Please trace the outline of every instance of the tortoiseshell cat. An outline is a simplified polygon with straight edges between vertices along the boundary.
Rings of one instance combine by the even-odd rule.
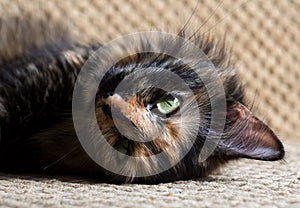
[[[215,41],[210,35],[197,34],[190,36],[183,32],[178,34],[185,39],[189,39],[206,54],[217,70],[225,90],[227,111],[222,114],[227,116],[224,132],[216,148],[211,156],[204,161],[199,161],[199,155],[209,130],[211,105],[207,90],[194,71],[175,58],[163,54],[147,53],[135,54],[115,64],[100,83],[96,97],[96,114],[99,128],[108,142],[116,149],[126,155],[146,158],[137,164],[128,164],[124,165],[127,175],[123,176],[111,172],[103,168],[94,162],[82,148],[75,132],[71,112],[73,88],[78,74],[84,63],[95,50],[99,48],[100,44],[85,46],[75,43],[58,28],[50,38],[47,32],[37,32],[36,28],[43,26],[35,23],[30,24],[19,21],[10,22],[1,22],[0,33],[0,118],[1,132],[0,155],[0,170],[7,172],[33,172],[88,175],[98,178],[102,181],[116,183],[130,182],[153,183],[192,179],[205,176],[229,161],[240,158],[246,158],[271,161],[279,160],[284,157],[284,149],[282,144],[270,128],[252,114],[246,106],[243,89],[237,73],[230,61],[228,51],[223,42]],[[136,177],[136,169],[140,167],[145,173],[153,164],[161,162],[147,158],[162,151],[171,163],[178,158],[182,147],[189,143],[189,126],[194,122],[192,117],[179,117],[178,110],[182,112],[189,110],[190,98],[185,96],[185,92],[166,92],[159,89],[150,88],[136,94],[130,101],[115,93],[115,89],[120,82],[131,74],[137,71],[152,72],[158,69],[162,69],[173,72],[185,81],[193,92],[196,99],[201,121],[196,140],[187,154],[175,165],[162,173],[140,177]],[[151,131],[156,128],[162,132],[161,136],[150,142],[145,143],[133,141],[120,133],[116,127],[111,114],[111,107],[118,109],[127,120],[132,124],[139,135],[151,135]],[[174,40],[168,45],[171,47],[184,49],[185,45]],[[6,28],[21,28],[20,32],[26,35],[15,34]],[[107,157],[108,152],[99,152],[100,157]],[[178,118],[186,129],[179,128]],[[150,43],[147,47],[151,48],[158,47]],[[128,126],[128,134],[132,133]],[[196,70],[203,71],[205,67]],[[108,166],[111,160],[107,160]]]

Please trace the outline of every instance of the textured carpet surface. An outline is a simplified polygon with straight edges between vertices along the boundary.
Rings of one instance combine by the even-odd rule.
[[[0,207],[135,207],[292,207],[296,208],[300,207],[300,175],[299,170],[300,162],[300,140],[296,137],[300,135],[300,107],[299,103],[300,95],[300,0],[287,0],[283,1],[265,0],[225,0],[219,5],[220,0],[200,0],[198,8],[190,22],[193,29],[203,24],[202,32],[210,31],[222,34],[226,33],[228,41],[232,47],[233,57],[237,62],[237,66],[241,73],[242,80],[246,86],[247,94],[250,101],[255,97],[255,104],[258,108],[258,114],[264,118],[286,144],[287,155],[286,162],[266,162],[243,160],[229,165],[221,171],[202,180],[188,181],[154,185],[119,185],[101,184],[78,178],[47,178],[47,176],[21,176],[0,174]],[[75,35],[83,41],[98,40],[102,42],[106,42],[121,35],[142,30],[156,29],[176,32],[188,19],[197,3],[195,0],[184,0],[180,1],[168,0],[88,0],[84,1],[58,0],[47,1],[43,0],[0,0],[0,19],[6,22],[16,17],[22,20],[27,19],[50,19],[60,23],[66,23]]]
[[[285,162],[267,162],[248,160],[242,160],[230,164],[215,174],[200,180],[180,181],[172,183],[153,185],[141,185],[135,184],[115,185],[92,182],[78,178],[52,178],[32,176],[0,175],[0,207],[112,207],[249,207],[253,208],[258,207],[279,207],[300,208],[300,155],[299,150],[300,146],[300,142],[295,140],[289,140],[286,144],[287,156]]]

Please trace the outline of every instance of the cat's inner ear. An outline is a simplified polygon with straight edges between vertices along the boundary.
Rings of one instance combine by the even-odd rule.
[[[284,158],[284,149],[282,144],[278,138],[268,126],[252,114],[252,112],[245,106],[238,102],[231,105],[227,107],[227,129],[225,134],[227,134],[227,138],[221,139],[218,145],[218,149],[224,154],[229,156],[240,157],[262,160],[278,160]]]

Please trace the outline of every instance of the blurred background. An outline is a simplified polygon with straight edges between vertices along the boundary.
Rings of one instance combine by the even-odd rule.
[[[200,0],[197,8],[189,23],[189,27],[194,30],[201,26],[201,32],[209,31],[221,39],[226,35],[228,46],[232,47],[232,56],[246,89],[247,97],[250,103],[254,102],[257,115],[270,125],[282,140],[289,139],[297,139],[300,135],[300,107],[299,103],[300,89],[300,0],[287,0],[283,1],[263,0]],[[80,1],[66,0],[62,1],[58,0],[45,1],[41,0],[0,0],[0,16],[1,20],[18,17],[21,19],[26,18],[50,20],[66,25],[79,40],[86,43],[97,41],[105,43],[112,39],[125,34],[146,30],[156,30],[172,32],[177,32],[188,20],[197,4],[197,0],[92,0]]]

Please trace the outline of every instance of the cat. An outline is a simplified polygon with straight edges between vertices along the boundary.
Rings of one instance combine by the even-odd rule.
[[[226,108],[219,116],[225,116],[225,127],[220,139],[211,155],[203,161],[198,160],[209,134],[212,117],[211,92],[218,102],[221,96],[212,92],[214,88],[207,88],[197,76],[197,70],[204,73],[208,64],[201,58],[192,61],[204,66],[195,70],[183,61],[169,55],[150,52],[136,53],[129,44],[128,49],[134,54],[126,57],[114,64],[101,80],[95,99],[95,109],[91,109],[96,113],[97,126],[87,125],[88,131],[94,133],[96,127],[100,129],[106,141],[116,150],[126,156],[143,158],[136,163],[125,160],[119,163],[110,158],[110,150],[95,150],[107,167],[121,164],[120,172],[115,173],[98,164],[85,150],[74,127],[72,112],[72,98],[74,87],[80,72],[86,62],[102,45],[98,43],[87,45],[76,42],[63,27],[57,26],[45,31],[40,31],[39,28],[47,28],[48,23],[18,20],[2,21],[0,29],[0,122],[1,132],[0,155],[0,172],[30,172],[85,175],[110,183],[157,183],[200,178],[206,176],[228,162],[240,158],[274,161],[283,159],[285,154],[283,145],[272,130],[252,113],[247,106],[241,81],[237,72],[230,60],[230,54],[224,42],[215,40],[210,34],[194,33],[183,30],[177,35],[184,40],[188,40],[200,48],[216,69],[225,93]],[[118,86],[123,80],[138,72],[143,74],[160,72],[161,71],[172,72],[185,82],[192,92],[195,101],[183,90],[174,89],[170,92],[154,87],[146,88],[136,93],[128,99],[116,92]],[[155,155],[162,153],[172,166],[159,173],[151,174],[153,167],[164,165]],[[145,47],[151,51],[156,48],[163,47],[165,39],[157,37],[154,41],[148,41]],[[167,42],[168,47],[178,51],[185,50],[185,43],[175,39]],[[192,114],[183,113],[199,111],[200,119],[198,129],[189,129],[196,121]],[[95,67],[92,72],[97,79],[102,69]],[[146,136],[151,141],[144,142],[133,140]],[[120,117],[114,120],[113,109],[117,109]],[[196,132],[195,141],[191,143],[192,131]],[[149,82],[148,76],[140,77],[143,82]],[[81,117],[82,122],[89,124],[89,119]],[[116,127],[116,122],[122,127],[122,131]],[[145,175],[138,175],[139,170]],[[162,132],[157,136],[154,132]],[[98,146],[96,142],[90,146]],[[167,86],[170,80],[165,80]],[[137,36],[142,40],[143,36]]]

